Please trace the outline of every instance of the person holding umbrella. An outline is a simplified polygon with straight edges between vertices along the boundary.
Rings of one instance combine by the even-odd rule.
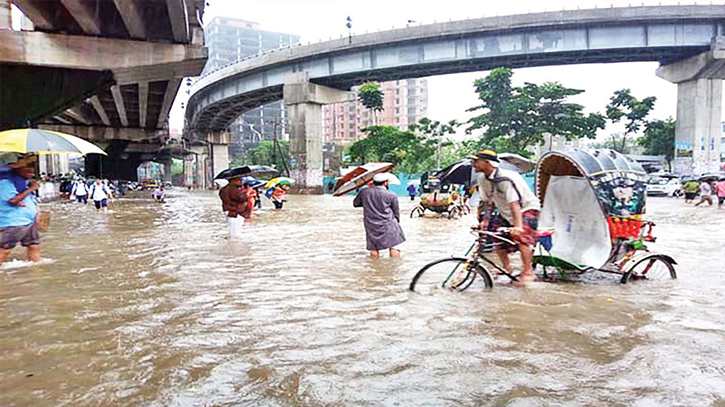
[[[26,156],[9,165],[11,171],[4,173],[0,182],[0,264],[5,262],[13,248],[19,243],[27,249],[28,261],[37,262],[41,259],[40,237],[36,223],[39,211],[35,193],[41,185],[35,180],[28,182],[35,174],[32,159]]]
[[[242,229],[245,219],[244,214],[249,214],[249,198],[246,192],[242,192],[242,175],[231,177],[227,185],[220,189],[219,195],[222,202],[222,208],[226,215],[229,228],[229,235],[230,239],[236,239],[241,237],[242,233]]]
[[[387,189],[393,176],[388,173],[378,173],[373,176],[373,186],[361,190],[354,199],[353,207],[362,207],[364,212],[364,223],[366,235],[366,247],[372,258],[380,258],[380,250],[389,249],[390,257],[400,257],[401,253],[397,247],[406,240],[400,224],[400,215],[398,197]]]

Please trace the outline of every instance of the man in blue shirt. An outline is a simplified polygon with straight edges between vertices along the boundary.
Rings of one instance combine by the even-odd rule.
[[[38,205],[34,193],[40,186],[38,182],[33,179],[28,185],[28,181],[34,177],[34,168],[31,164],[22,160],[14,164],[10,164],[12,170],[3,174],[0,178],[0,263],[5,262],[13,248],[19,243],[28,249],[28,261],[39,262],[41,253],[39,235],[36,225],[36,220],[38,212]]]

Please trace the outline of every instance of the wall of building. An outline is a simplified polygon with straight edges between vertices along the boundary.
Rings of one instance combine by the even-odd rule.
[[[262,30],[260,24],[249,21],[220,17],[214,17],[205,28],[206,44],[209,50],[209,58],[202,74],[212,71],[230,63],[271,50],[299,43],[299,36],[290,34]],[[289,129],[284,101],[277,101],[249,111],[240,116],[229,128],[233,136],[233,141],[230,147],[230,154],[233,158],[240,155],[243,151],[256,145],[263,140],[273,140],[276,131],[278,139],[285,139]]]
[[[402,130],[406,130],[408,126],[427,116],[428,100],[428,88],[426,79],[409,79],[381,83],[381,90],[384,95],[383,104],[384,110],[377,113],[377,124],[397,127]],[[323,135],[325,142],[344,145],[355,141],[365,136],[361,129],[374,124],[374,118],[372,112],[368,111],[357,99],[358,86],[353,88],[348,101],[324,106],[323,111]]]

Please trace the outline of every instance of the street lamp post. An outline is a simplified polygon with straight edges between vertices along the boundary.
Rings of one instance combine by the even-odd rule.
[[[352,41],[351,38],[351,31],[352,23],[351,25],[352,20],[350,16],[348,16],[346,20],[347,21],[346,26],[348,29],[348,35],[349,43],[350,45]]]

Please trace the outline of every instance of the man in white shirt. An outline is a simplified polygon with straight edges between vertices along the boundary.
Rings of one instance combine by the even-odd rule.
[[[512,240],[516,242],[522,258],[523,270],[517,281],[522,285],[535,279],[532,266],[533,248],[536,242],[535,232],[538,225],[540,202],[521,175],[516,172],[499,168],[499,160],[496,152],[491,150],[484,150],[469,158],[473,160],[473,166],[476,172],[482,173],[478,180],[478,186],[481,202],[479,206],[481,210],[480,229],[494,231],[502,227],[510,227]],[[497,253],[505,268],[511,273],[512,269],[508,257],[508,253],[513,247],[502,247]],[[497,214],[493,214],[495,209],[499,210]]]
[[[694,206],[698,206],[706,201],[711,206],[713,205],[712,194],[712,189],[708,181],[702,181],[699,187],[699,190],[701,198],[699,202]]]

